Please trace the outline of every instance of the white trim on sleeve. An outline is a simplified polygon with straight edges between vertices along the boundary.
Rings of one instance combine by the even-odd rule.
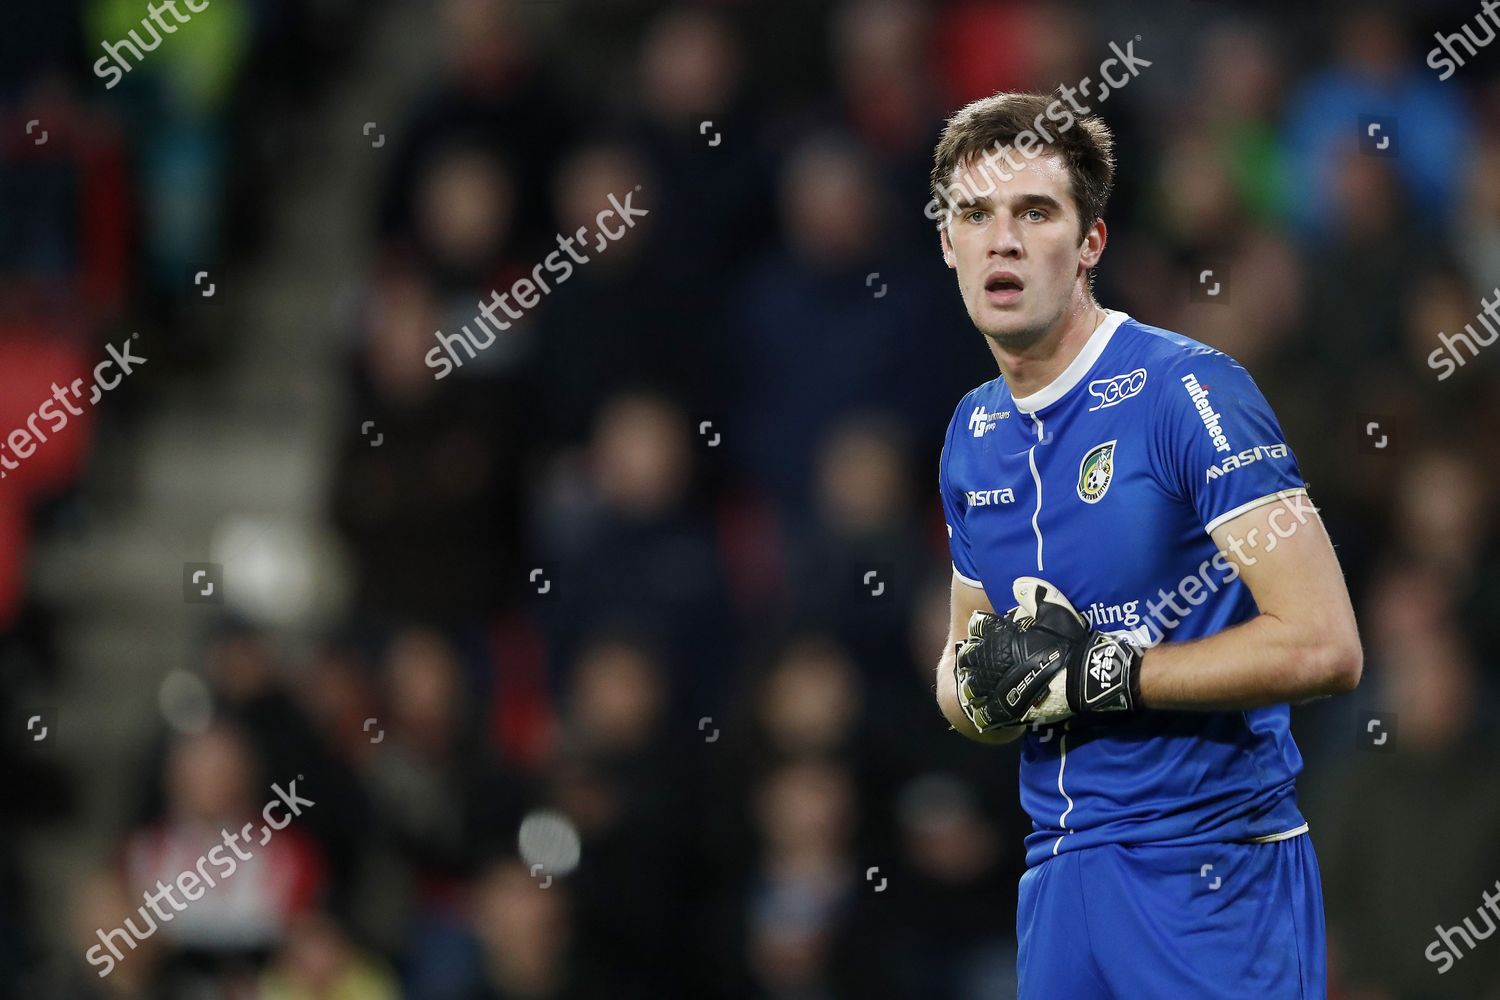
[[[1274,843],[1294,838],[1294,837],[1309,833],[1309,825],[1305,822],[1299,826],[1289,830],[1263,836],[1250,838],[1243,843],[1260,844]]]
[[[1214,518],[1205,525],[1205,531],[1210,534],[1223,523],[1251,510],[1275,501],[1299,494],[1306,495],[1307,491],[1305,486],[1280,491],[1260,497],[1238,506]]]
[[[955,563],[953,567],[954,576],[960,581],[968,586],[982,590],[985,586],[982,582],[970,578],[959,571]]]

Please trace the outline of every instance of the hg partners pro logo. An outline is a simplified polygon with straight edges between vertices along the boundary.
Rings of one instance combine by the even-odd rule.
[[[1112,481],[1116,439],[1096,446],[1087,453],[1081,461],[1076,493],[1085,503],[1094,504],[1100,501],[1106,493]]]
[[[1011,414],[1010,410],[994,412],[988,411],[982,403],[973,409],[968,422],[968,426],[975,438],[980,438],[995,428],[999,420],[1009,418]]]

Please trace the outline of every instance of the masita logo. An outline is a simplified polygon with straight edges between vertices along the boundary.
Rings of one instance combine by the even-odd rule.
[[[1276,444],[1256,446],[1229,457],[1220,465],[1207,467],[1206,472],[1206,483],[1238,469],[1266,457],[1273,458],[1286,458],[1290,452],[1285,442]]]
[[[1224,452],[1230,451],[1231,447],[1222,429],[1221,414],[1214,411],[1208,397],[1208,387],[1202,386],[1194,373],[1189,373],[1181,379],[1190,396],[1207,431],[1217,451]]]
[[[966,492],[967,506],[973,507],[1009,504],[1015,502],[1015,495],[1013,490],[1009,488]]]

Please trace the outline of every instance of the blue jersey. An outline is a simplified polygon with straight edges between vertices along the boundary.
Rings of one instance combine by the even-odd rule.
[[[1012,606],[1011,581],[1023,574],[1047,579],[1102,631],[1129,632],[1145,644],[1209,636],[1258,614],[1252,595],[1208,533],[1246,510],[1305,492],[1305,484],[1274,415],[1247,371],[1228,356],[1193,340],[1110,311],[1073,362],[1048,387],[1017,399],[1000,377],[965,395],[949,426],[940,464],[940,484],[955,571],[966,584],[983,587],[998,612]],[[1025,734],[1021,746],[1021,796],[1034,828],[1026,840],[1029,866],[1064,851],[1109,844],[1185,844],[1273,839],[1306,830],[1293,791],[1302,760],[1290,734],[1288,705],[1246,711],[1188,712],[1147,710],[1124,718],[1081,717]]]

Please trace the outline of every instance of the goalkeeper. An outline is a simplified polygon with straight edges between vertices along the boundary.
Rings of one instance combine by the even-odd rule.
[[[949,119],[937,148],[932,178],[943,256],[1001,374],[964,397],[949,424],[939,478],[954,565],[950,637],[936,670],[938,704],[955,730],[982,743],[1020,741],[1021,799],[1032,821],[1016,919],[1021,998],[1322,998],[1326,994],[1322,901],[1317,863],[1294,792],[1302,761],[1289,729],[1289,703],[1350,691],[1361,677],[1362,653],[1341,570],[1276,418],[1245,368],[1211,347],[1098,306],[1089,279],[1108,241],[1103,215],[1115,168],[1110,131],[1065,97],[1004,93],[970,104]],[[1205,271],[1205,288],[1229,278]]]

